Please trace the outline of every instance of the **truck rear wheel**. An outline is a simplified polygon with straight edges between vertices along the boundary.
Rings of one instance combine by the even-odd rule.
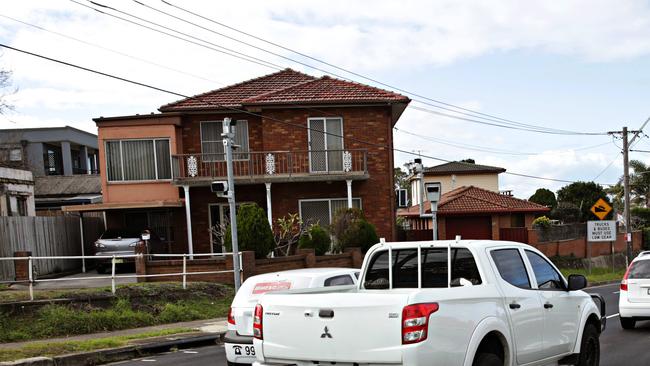
[[[503,366],[503,360],[500,359],[496,354],[490,353],[481,353],[476,356],[472,365],[475,366]]]
[[[596,327],[592,324],[587,324],[585,327],[582,338],[579,357],[576,366],[599,366],[600,349],[599,338],[599,333]]]

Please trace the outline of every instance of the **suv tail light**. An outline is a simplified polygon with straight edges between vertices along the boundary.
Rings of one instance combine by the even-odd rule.
[[[630,263],[630,264],[627,269],[620,286],[620,290],[623,291],[628,291],[628,285],[627,281],[628,279],[629,273],[634,263]]]
[[[429,316],[440,308],[437,303],[421,303],[417,304],[409,305],[403,308],[402,317],[402,344],[409,344],[421,342],[426,340],[427,336]]]
[[[263,319],[263,309],[261,305],[257,304],[255,308],[254,314],[253,325],[253,332],[254,338],[261,339],[263,339],[263,327],[262,323]]]
[[[233,313],[232,307],[229,308],[228,316],[228,320],[227,320],[229,324],[235,325],[236,323]]]

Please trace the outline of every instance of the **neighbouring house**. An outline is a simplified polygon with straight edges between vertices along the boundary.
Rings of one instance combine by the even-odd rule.
[[[35,216],[34,189],[34,181],[32,173],[27,170],[11,168],[0,165],[0,216]]]
[[[505,168],[462,162],[450,162],[445,164],[424,168],[423,174],[424,178],[424,182],[437,182],[441,183],[441,195],[460,187],[467,186],[472,186],[496,192],[499,192],[499,174],[506,172]],[[420,187],[416,176],[412,175],[409,178],[411,190],[412,204],[420,204]]]
[[[106,211],[108,228],[127,226],[135,230],[149,228],[165,238],[176,252],[218,252],[222,250],[222,241],[210,233],[210,228],[225,224],[229,215],[227,201],[210,192],[210,182],[226,179],[226,166],[221,134],[224,117],[236,121],[234,168],[237,203],[254,202],[265,209],[270,223],[290,213],[298,213],[304,221],[328,225],[338,209],[360,206],[381,237],[391,240],[396,236],[395,196],[393,172],[392,129],[410,101],[406,96],[365,85],[326,77],[315,77],[289,69],[164,105],[154,114],[95,118],[99,133],[99,159],[103,168],[101,174],[103,203],[80,206],[65,206],[66,211]]]
[[[439,239],[454,239],[458,234],[464,239],[477,239],[510,240],[522,242],[528,242],[528,231],[532,226],[532,222],[536,217],[547,213],[550,209],[544,206],[487,189],[473,186],[463,186],[444,193],[439,201],[437,213]],[[407,208],[398,210],[397,215],[405,220],[405,230],[414,236],[410,239],[430,240],[432,236],[432,218],[420,218],[420,208],[418,204]],[[425,201],[424,205],[425,213],[430,214],[431,210],[430,203]]]
[[[0,130],[0,165],[22,169],[30,170],[34,177],[34,197],[37,214],[61,214],[60,206],[74,204],[84,204],[101,202],[101,183],[99,175],[99,161],[97,136],[70,126],[60,127],[17,129],[6,129]]]

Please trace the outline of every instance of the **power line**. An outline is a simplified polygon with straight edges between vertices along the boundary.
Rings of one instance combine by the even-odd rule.
[[[400,128],[394,127],[394,130],[425,140],[444,145],[455,147],[462,149],[505,155],[511,155],[534,156],[547,154],[549,152],[525,152],[508,150],[491,148],[491,147],[469,144],[455,141],[451,141],[408,131]],[[598,144],[580,147],[566,150],[580,151],[612,144],[610,142],[606,142]]]
[[[376,79],[339,66],[288,47],[241,30],[235,27],[225,24],[164,0],[160,0],[164,3],[172,7],[210,22],[263,42],[310,59],[336,69],[356,76],[383,86],[433,102],[457,109],[453,110],[413,99],[418,102],[457,113],[466,114],[460,111],[463,111],[482,116],[481,118],[489,117],[488,120],[494,119],[511,124],[531,128],[536,128],[550,131],[553,130],[557,132],[563,131],[567,134],[586,135],[604,135],[607,133],[593,133],[554,129],[524,123],[469,109],[412,92],[393,85],[385,83]],[[326,73],[349,80],[349,78],[297,61],[293,61]],[[245,42],[235,39],[237,41],[264,51],[263,49]],[[230,39],[234,39],[233,37],[214,32]],[[138,3],[153,9],[153,7],[143,4],[136,0],[132,0]],[[476,118],[476,115],[469,115]],[[204,27],[197,25],[199,27],[205,29]],[[285,58],[284,56],[279,56]]]
[[[129,79],[97,70],[67,62],[17,48],[0,43],[0,47],[8,49],[45,60],[99,75],[132,84],[184,98],[190,97],[174,91]],[[400,149],[394,148],[384,144],[376,143],[355,138],[317,130],[314,130],[320,133],[369,145],[407,154],[412,156],[416,156],[444,162],[454,162],[450,160],[428,155],[423,155]],[[232,107],[209,101],[203,101],[217,107],[229,110],[262,118],[290,126],[312,131],[310,127],[288,122],[272,117],[259,114],[238,108]],[[570,183],[574,183],[575,181],[543,177],[526,174],[510,172],[504,172],[506,174],[534,179],[558,182]],[[613,185],[611,184],[600,183],[604,185]],[[196,96],[195,99],[200,99]]]
[[[150,30],[156,32],[190,43],[195,45],[237,58],[246,61],[257,64],[261,66],[267,67],[273,69],[280,70],[281,67],[270,65],[263,61],[259,61],[235,54],[222,50],[197,42],[172,34],[144,25],[104,11],[95,8],[91,6],[86,5],[74,0],[69,0],[72,2],[95,11],[102,14],[118,19]]]
[[[475,123],[481,123],[492,126],[503,127],[502,123],[510,125],[510,129],[542,133],[561,135],[598,135],[601,133],[594,133],[552,129],[544,127],[524,124],[517,122],[505,120],[501,118],[489,116],[491,118],[474,115],[475,114],[484,114],[466,109],[474,114],[469,114],[465,112],[433,104],[415,99],[412,99],[416,102],[421,103],[437,108],[460,114],[495,122],[494,118],[497,118],[499,123],[488,123],[480,121],[472,120]],[[265,62],[278,68],[282,67],[273,63],[236,51],[220,46],[214,43],[159,24],[131,14],[127,12],[90,0],[86,0],[94,5],[109,9],[134,18],[192,38],[238,54],[242,56],[251,58],[258,61]],[[256,49],[273,54],[319,71],[347,80],[352,80],[344,76],[304,63],[300,61],[282,56],[267,50],[236,39],[236,38],[224,35],[218,32],[212,32],[245,44]],[[202,29],[208,29],[197,24],[169,14],[161,11],[136,0],[136,3],[193,25]],[[104,12],[90,6],[84,5],[74,0],[69,0],[97,11],[103,14],[110,15],[137,25],[142,25],[138,23]],[[469,121],[471,120],[452,115],[446,114],[438,114],[446,117]],[[396,89],[405,92],[403,89],[395,88]],[[169,35],[166,31],[161,33]],[[390,86],[385,84],[378,82],[383,85]],[[408,108],[414,108],[413,105]],[[462,109],[462,107],[455,107]]]
[[[84,44],[90,46],[114,53],[134,60],[142,62],[181,74],[221,85],[225,85],[225,83],[206,78],[202,76],[191,73],[178,69],[166,66],[150,60],[145,59],[125,53],[121,51],[113,49],[94,43],[90,42],[65,34],[44,28],[40,26],[2,14],[0,16],[18,23],[49,33]]]

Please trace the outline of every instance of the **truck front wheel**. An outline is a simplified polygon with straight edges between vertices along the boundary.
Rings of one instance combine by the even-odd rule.
[[[503,360],[500,359],[496,354],[490,353],[481,353],[476,356],[472,365],[475,366],[503,366]]]
[[[600,349],[599,338],[599,333],[595,325],[591,324],[587,324],[584,330],[581,342],[580,352],[578,362],[575,366],[599,366]]]

